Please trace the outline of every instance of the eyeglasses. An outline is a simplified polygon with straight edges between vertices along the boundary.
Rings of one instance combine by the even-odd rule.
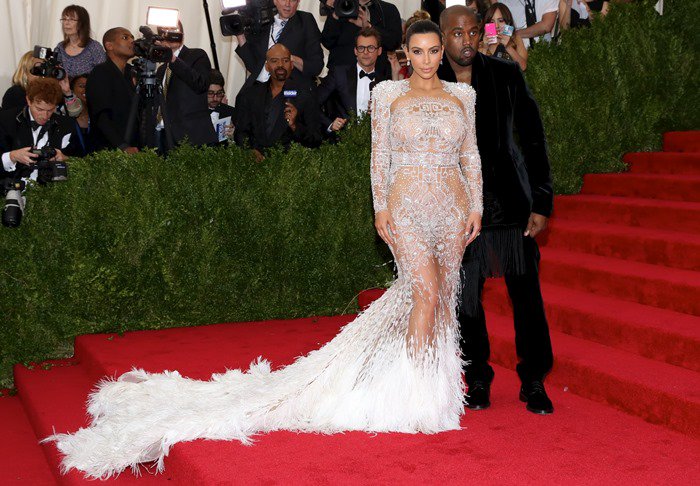
[[[356,46],[356,50],[360,53],[364,53],[366,49],[367,53],[373,53],[380,47],[372,45],[371,45],[369,46]]]
[[[225,95],[225,91],[224,90],[220,90],[218,91],[207,91],[207,95],[209,96],[216,97],[222,97]]]
[[[78,19],[72,18],[61,18],[59,19],[61,23],[69,23],[78,22]]]

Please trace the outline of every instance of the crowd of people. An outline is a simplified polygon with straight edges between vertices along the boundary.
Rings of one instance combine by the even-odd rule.
[[[396,6],[383,0],[359,0],[360,8],[356,18],[339,18],[333,10],[335,0],[325,0],[329,13],[321,30],[312,14],[298,10],[299,0],[273,0],[277,11],[271,24],[256,34],[238,34],[236,51],[249,74],[232,107],[224,94],[225,77],[213,68],[205,51],[185,45],[182,24],[175,30],[181,34],[180,41],[158,43],[173,50],[172,58],[160,66],[155,76],[162,92],[155,102],[156,115],[150,126],[141,119],[145,115],[135,55],[133,34],[126,28],[116,27],[105,32],[100,42],[92,38],[89,12],[78,4],[65,7],[60,20],[64,38],[53,50],[66,76],[59,80],[32,74],[42,62],[31,51],[23,55],[2,101],[2,119],[11,120],[0,127],[0,152],[5,162],[0,177],[7,177],[17,163],[30,165],[35,155],[19,156],[19,151],[40,147],[42,141],[35,138],[29,146],[10,134],[29,130],[39,117],[28,97],[30,84],[39,83],[31,92],[46,105],[56,104],[55,113],[48,121],[64,130],[68,145],[60,148],[65,155],[82,156],[101,149],[120,149],[131,154],[150,146],[164,153],[186,139],[194,145],[233,143],[249,146],[261,161],[267,148],[278,144],[287,145],[293,141],[313,148],[325,139],[334,140],[353,114],[360,116],[368,112],[371,89],[385,79],[407,79],[412,72],[405,53],[405,29],[418,20],[431,19],[438,24],[440,14],[445,8],[444,0],[423,0],[420,10],[404,22]],[[550,41],[557,17],[559,29],[585,25],[592,11],[607,12],[608,1],[560,0],[466,0],[467,6],[479,13],[479,52],[517,63],[523,71],[527,68],[528,49],[533,43]],[[327,75],[319,77],[324,68],[323,46],[328,50]],[[57,84],[63,96],[55,100],[51,82]]]

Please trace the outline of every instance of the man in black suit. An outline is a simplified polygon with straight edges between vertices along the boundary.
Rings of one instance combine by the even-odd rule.
[[[325,65],[320,40],[320,32],[314,16],[307,12],[297,10],[299,5],[299,0],[273,0],[278,12],[274,17],[274,22],[262,29],[261,33],[248,35],[243,34],[237,36],[238,44],[236,51],[250,74],[246,80],[242,89],[253,85],[254,81],[265,82],[271,77],[266,68],[266,56],[268,49],[277,43],[282,43],[289,49],[294,69],[290,78],[299,86],[304,82],[309,86],[315,86],[314,78],[319,75]]]
[[[234,108],[225,102],[226,96],[224,88],[225,82],[222,73],[215,69],[210,70],[209,86],[207,96],[208,107],[210,111],[210,117],[220,143],[225,142],[232,137],[234,128],[235,116],[235,112]]]
[[[527,410],[544,415],[553,412],[553,406],[544,389],[543,380],[552,367],[553,357],[538,275],[539,251],[534,237],[545,228],[553,207],[553,192],[544,131],[537,104],[530,92],[517,64],[478,54],[479,28],[475,12],[465,6],[452,6],[441,14],[441,27],[445,41],[446,59],[438,73],[440,79],[470,83],[476,92],[476,134],[482,165],[484,204],[482,235],[467,249],[462,266],[464,287],[459,315],[463,340],[462,349],[466,361],[465,376],[469,389],[466,399],[468,408],[481,409],[490,406],[489,392],[494,373],[488,362],[490,349],[481,297],[485,277],[504,275],[513,307],[516,347],[519,360],[517,371],[522,383],[520,399],[527,402]],[[522,153],[514,142],[514,129],[517,133]]]
[[[71,119],[55,112],[56,108],[63,100],[62,90],[57,80],[49,78],[36,78],[28,84],[26,97],[28,105],[0,111],[0,150],[2,162],[0,169],[0,180],[15,176],[36,178],[36,174],[32,167],[38,157],[31,150],[45,147],[53,147],[57,154],[50,160],[64,161],[66,157],[75,153],[74,124]]]
[[[90,120],[93,130],[95,147],[97,150],[105,148],[118,148],[130,153],[138,152],[137,133],[127,134],[126,130],[133,99],[136,95],[132,67],[126,62],[134,56],[134,38],[130,31],[124,28],[119,27],[108,30],[103,37],[103,43],[107,56],[107,60],[94,68],[88,77],[86,89],[86,95]]]
[[[269,80],[243,89],[239,94],[236,101],[236,126],[234,138],[238,145],[247,145],[253,149],[258,162],[264,159],[263,150],[278,144],[287,146],[293,141],[311,147],[318,145],[321,140],[320,129],[320,111],[317,103],[305,83],[300,86],[290,78],[293,67],[292,56],[288,48],[279,43],[272,46],[267,53],[266,68],[271,75]]]
[[[186,138],[193,145],[215,144],[218,140],[211,122],[207,101],[211,63],[205,51],[198,48],[191,49],[184,45],[184,31],[180,22],[178,28],[170,30],[182,34],[182,40],[175,42],[161,41],[160,44],[173,50],[171,61],[159,67],[157,77],[162,86],[166,113],[158,123],[156,127],[160,134],[161,150],[167,151],[173,148],[165,135],[164,130],[169,130],[174,144],[178,144]],[[165,34],[165,29],[159,28],[159,34]]]
[[[370,27],[359,30],[355,43],[356,64],[349,66],[337,66],[331,69],[328,74],[322,81],[317,90],[318,101],[321,106],[330,99],[333,101],[328,108],[328,114],[321,115],[322,128],[328,132],[336,132],[344,126],[351,113],[362,115],[368,110],[371,89],[378,83],[391,78],[391,72],[389,66],[385,64],[383,69],[378,68],[377,61],[382,52],[381,34],[375,29]]]
[[[387,51],[392,51],[400,47],[402,40],[402,23],[399,11],[395,5],[381,0],[359,0],[360,8],[358,17],[354,19],[339,18],[333,13],[327,17],[321,36],[321,42],[329,51],[328,67],[333,68],[337,66],[351,66],[355,64],[355,38],[360,30],[369,27],[375,28],[381,36],[383,52],[380,56],[378,63],[381,68],[389,65],[386,55]],[[336,0],[326,0],[326,5],[330,8],[334,8]]]

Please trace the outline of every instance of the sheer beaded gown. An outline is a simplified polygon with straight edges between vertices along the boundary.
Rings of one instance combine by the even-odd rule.
[[[158,471],[164,468],[163,460],[174,443],[201,438],[235,440],[248,444],[254,434],[275,430],[330,433],[352,430],[379,432],[432,433],[459,428],[464,390],[455,307],[460,279],[459,268],[468,237],[466,231],[468,214],[482,211],[480,158],[477,150],[474,123],[475,93],[469,85],[444,83],[445,97],[417,97],[412,94],[407,80],[381,82],[372,93],[372,143],[371,176],[375,211],[389,210],[396,224],[391,246],[399,275],[385,294],[339,332],[328,344],[273,372],[270,363],[260,358],[247,371],[231,370],[205,381],[187,379],[175,371],[154,374],[136,369],[114,380],[102,381],[87,402],[92,424],[73,433],[49,436],[63,454],[63,470],[79,469],[91,477],[107,478],[131,467],[137,474],[141,463],[156,461]]]

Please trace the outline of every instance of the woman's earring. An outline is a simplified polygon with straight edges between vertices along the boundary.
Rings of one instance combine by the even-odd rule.
[[[443,60],[441,58],[440,63],[441,66],[443,64]]]

